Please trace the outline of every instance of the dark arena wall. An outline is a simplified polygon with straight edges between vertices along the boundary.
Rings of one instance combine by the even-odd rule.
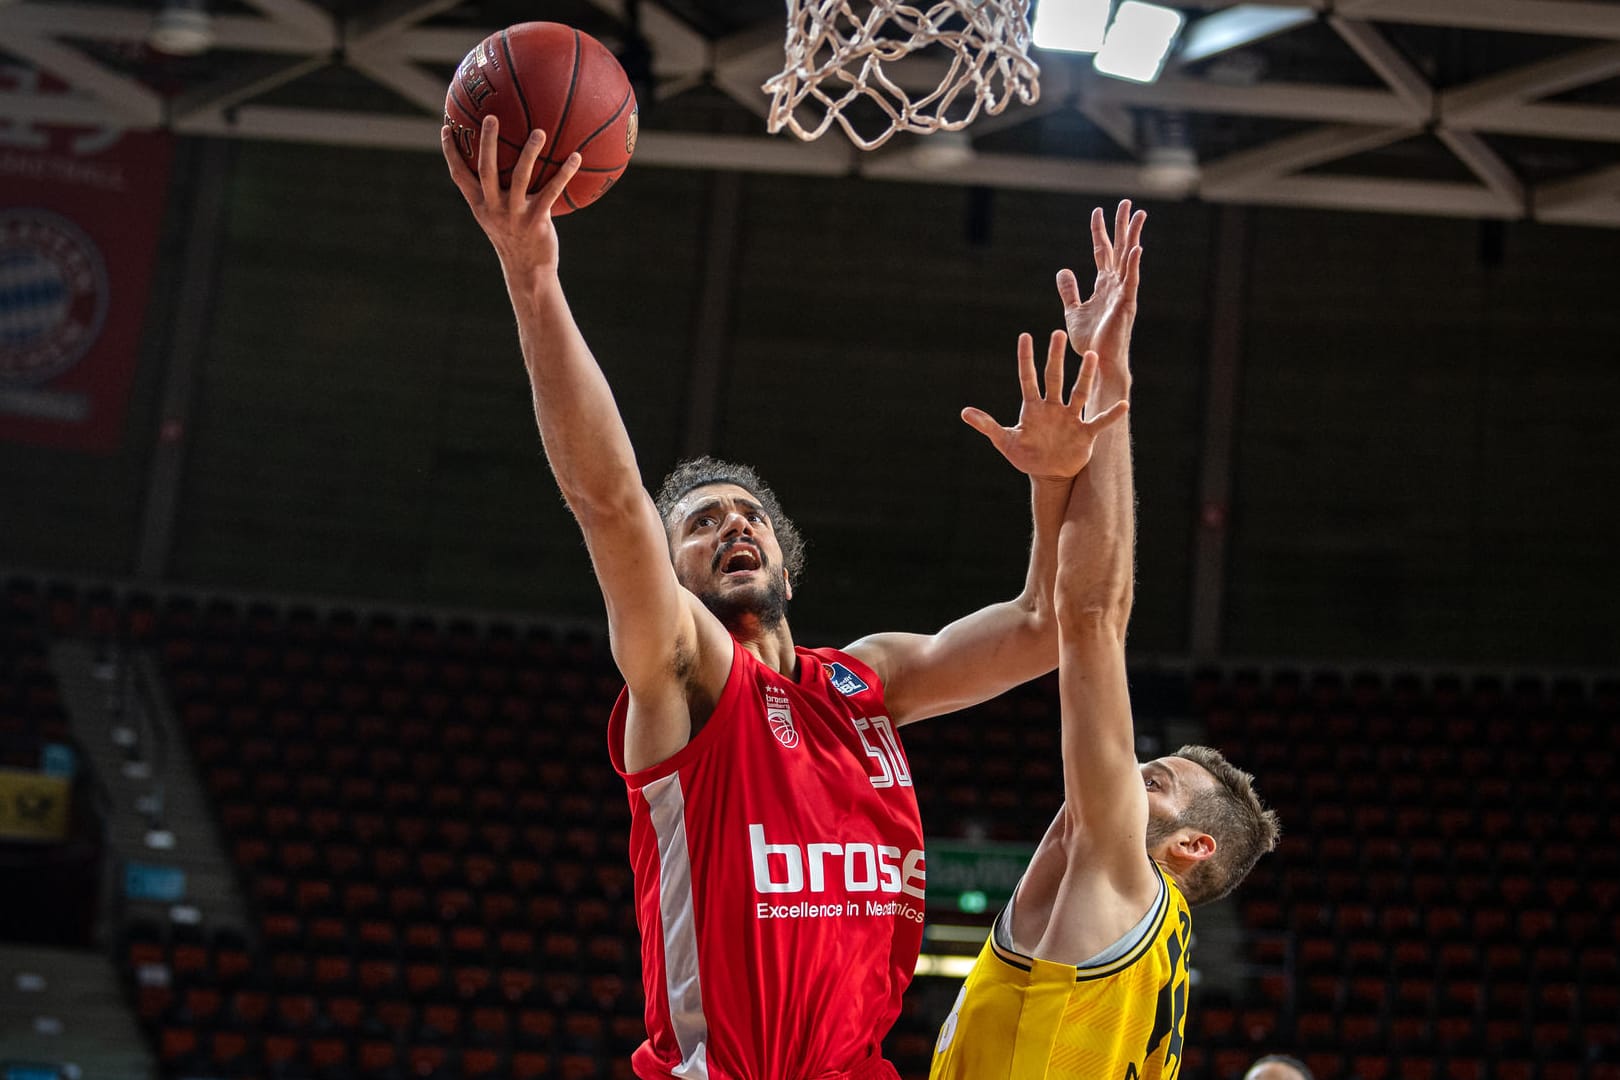
[[[1276,209],[1223,209],[1149,199],[1134,416],[1141,521],[1134,651],[1177,653],[1187,650],[1206,366],[1216,321],[1230,313],[1242,323],[1223,651],[1233,654],[1600,665],[1617,654],[1614,490],[1620,483],[1620,430],[1611,421],[1619,315],[1611,301],[1620,238],[1606,230]],[[196,140],[181,153],[132,408],[118,453],[102,458],[0,445],[0,562],[122,578],[134,571],[157,431],[156,401],[183,310],[179,274],[216,154],[222,201],[167,575],[175,583],[596,617],[599,602],[582,546],[545,470],[498,266],[434,155]],[[955,414],[970,402],[1010,421],[1016,404],[1013,336],[1059,324],[1053,270],[1089,264],[1086,212],[1114,198],[750,175],[732,176],[734,206],[707,173],[634,167],[606,202],[562,222],[563,271],[578,320],[612,383],[651,483],[689,446],[752,462],[774,483],[812,545],[795,621],[838,638],[882,627],[927,628],[1019,587],[1028,535],[1024,484]],[[1247,220],[1240,311],[1214,311],[1211,296],[1220,214]],[[721,255],[728,259],[720,333],[703,336],[702,274]],[[718,365],[711,423],[692,423],[693,352]]]

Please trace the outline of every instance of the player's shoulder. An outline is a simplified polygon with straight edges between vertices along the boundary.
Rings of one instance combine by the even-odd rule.
[[[854,697],[879,691],[882,684],[881,676],[866,659],[848,650],[831,647],[799,647],[796,651],[800,654],[801,664],[806,657],[812,660],[832,689],[846,697]]]

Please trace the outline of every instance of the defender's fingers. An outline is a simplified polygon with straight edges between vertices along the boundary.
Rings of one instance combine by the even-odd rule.
[[[1092,213],[1090,223],[1096,268],[1101,271],[1110,266],[1113,260],[1113,245],[1106,228],[1104,213],[1101,207],[1096,207]]]
[[[521,208],[525,201],[533,179],[534,167],[546,141],[545,133],[537,129],[530,132],[512,171],[508,196],[511,207],[515,210]]]
[[[1086,422],[1087,428],[1095,434],[1099,434],[1125,417],[1130,409],[1128,400],[1121,399],[1097,416]]]
[[[1072,270],[1065,268],[1058,272],[1056,282],[1061,301],[1066,308],[1078,307],[1082,302],[1078,281]]]
[[[483,119],[480,131],[478,157],[478,176],[486,204],[494,206],[499,196],[499,172],[498,161],[499,127],[498,118],[490,114]]]
[[[1116,210],[1112,239],[1114,246],[1112,250],[1116,257],[1128,249],[1126,242],[1132,204],[1129,199],[1123,199],[1119,204]]]
[[[1027,333],[1021,333],[1018,339],[1017,348],[1018,370],[1022,396],[1026,400],[1035,400],[1040,398],[1040,389],[1036,376],[1033,353],[1033,343],[1031,335]]]
[[[1008,437],[1007,431],[985,412],[974,407],[967,407],[962,410],[961,417],[967,424],[987,437],[998,451],[1002,451]]]
[[[536,195],[536,202],[548,213],[576,174],[582,162],[581,154],[575,152],[570,154]]]
[[[1131,218],[1124,246],[1127,251],[1140,245],[1142,233],[1144,229],[1146,217],[1146,211],[1136,209]]]
[[[1143,251],[1140,245],[1132,248],[1127,257],[1124,278],[1123,291],[1123,299],[1128,304],[1135,305],[1140,278],[1140,267]]]
[[[1100,361],[1099,354],[1094,351],[1086,351],[1071,392],[1069,407],[1079,415],[1084,416],[1085,409],[1095,391]]]
[[[476,178],[456,147],[453,134],[449,125],[441,127],[441,147],[452,179],[458,189],[471,206],[479,206],[481,199],[481,192]]]
[[[1045,391],[1048,398],[1061,402],[1063,398],[1063,370],[1068,340],[1066,332],[1062,330],[1054,330],[1050,336],[1044,376]]]

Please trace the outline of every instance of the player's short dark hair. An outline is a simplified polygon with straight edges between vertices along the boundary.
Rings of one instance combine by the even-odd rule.
[[[1258,1059],[1251,1064],[1245,1075],[1254,1071],[1257,1067],[1267,1064],[1278,1064],[1285,1065],[1297,1071],[1304,1080],[1314,1080],[1313,1074],[1303,1061],[1285,1054],[1269,1054]]]
[[[714,484],[730,484],[744,488],[758,501],[765,511],[781,551],[785,570],[790,581],[796,583],[801,579],[805,561],[805,544],[795,525],[782,509],[777,495],[751,467],[704,456],[679,462],[662,483],[653,499],[667,531],[671,524],[670,516],[678,502],[693,489]]]
[[[1189,904],[1194,906],[1220,899],[1230,893],[1249,873],[1262,855],[1276,848],[1282,827],[1275,811],[1265,808],[1255,791],[1253,776],[1228,762],[1220,752],[1207,746],[1187,745],[1172,755],[1190,760],[1208,771],[1216,781],[1214,787],[1195,794],[1177,821],[1179,825],[1194,827],[1210,835],[1216,842],[1215,854],[1192,868],[1183,881],[1183,892]]]

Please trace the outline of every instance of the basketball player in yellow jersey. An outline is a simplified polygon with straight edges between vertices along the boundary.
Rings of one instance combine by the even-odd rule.
[[[1192,906],[1227,894],[1277,841],[1279,823],[1253,792],[1252,779],[1210,748],[1193,747],[1138,765],[1123,651],[1134,581],[1134,503],[1127,416],[1097,438],[1090,465],[1075,478],[1060,536],[1055,604],[1060,634],[1059,676],[1065,804],[1043,837],[1009,905],[1000,915],[938,1036],[930,1080],[1171,1080],[1179,1074],[1185,1029]],[[1099,209],[1091,217],[1098,283],[1084,304],[1071,272],[1058,275],[1071,345],[1101,357],[1101,383],[1090,400],[1125,400],[1130,386],[1128,343],[1135,312],[1144,214],[1131,214],[1129,202],[1120,205],[1111,239]]]

